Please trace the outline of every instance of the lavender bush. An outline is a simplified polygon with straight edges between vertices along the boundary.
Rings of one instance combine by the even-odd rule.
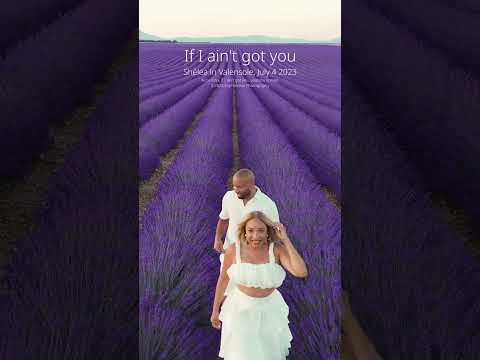
[[[232,94],[230,89],[217,89],[195,128],[185,142],[157,188],[154,199],[146,209],[142,219],[140,239],[140,329],[142,335],[140,339],[140,353],[142,359],[184,359],[190,357],[200,359],[213,359],[218,352],[219,334],[210,325],[209,318],[219,267],[218,257],[212,252],[212,235],[220,210],[220,199],[223,194],[232,160],[231,128],[232,124]],[[166,349],[171,349],[171,353],[178,352],[174,357],[166,356],[170,353]],[[172,333],[184,334],[172,339]]]
[[[112,61],[119,53],[125,43],[125,38],[135,29],[135,22],[130,13],[138,11],[138,4],[130,2],[125,3],[109,0],[89,0],[18,45],[0,64],[0,107],[2,111],[2,121],[0,127],[0,151],[3,155],[0,176],[19,176],[29,164],[47,148],[49,142],[48,133],[49,124],[62,122],[80,104],[90,98],[93,86],[102,76]]]
[[[194,119],[195,115],[199,113],[206,104],[213,90],[208,84],[203,84],[196,89],[193,93],[179,101],[179,102],[164,112],[151,119],[148,123],[141,127],[139,131],[139,176],[142,181],[147,179],[160,165],[160,156],[164,154],[174,146]]]
[[[159,115],[160,113],[186,97],[188,95],[194,92],[198,88],[202,86],[207,87],[200,79],[195,79],[182,85],[178,85],[172,88],[168,91],[164,93],[160,93],[149,98],[141,102],[139,113],[139,121],[141,127],[152,119]]]
[[[92,116],[86,136],[68,156],[63,167],[54,177],[45,210],[41,213],[37,230],[26,238],[18,240],[6,275],[10,289],[8,312],[12,317],[2,319],[0,332],[7,335],[2,342],[0,357],[20,359],[132,359],[138,352],[138,320],[137,301],[138,271],[136,266],[138,253],[137,208],[138,201],[137,176],[131,172],[131,164],[136,162],[134,134],[138,127],[135,121],[137,111],[137,63],[135,60],[112,85]]]
[[[384,1],[374,0],[366,0],[372,7],[377,9],[390,18],[397,24],[402,25],[409,29],[412,33],[418,36],[428,44],[444,52],[447,57],[451,57],[454,62],[462,66],[469,68],[477,74],[480,74],[480,65],[478,61],[480,57],[480,32],[471,30],[480,28],[480,21],[478,14],[467,12],[461,9],[456,9],[450,5],[442,4],[434,0],[428,0],[420,2],[412,1],[404,1],[400,2],[391,0]],[[428,22],[424,20],[428,18]]]
[[[329,131],[323,126],[319,124],[306,114],[295,108],[285,100],[274,93],[267,88],[256,88],[254,92],[272,115],[273,119],[277,122],[289,139],[302,154],[309,164],[322,185],[324,185],[339,199],[341,198],[340,179],[340,141],[339,137]]]
[[[423,183],[406,156],[395,144],[393,137],[385,129],[380,118],[373,113],[371,108],[344,77],[343,86],[344,160],[356,167],[346,167],[344,173],[344,190],[342,256],[342,281],[345,288],[350,292],[353,311],[383,357],[389,359],[475,359],[479,351],[475,330],[480,320],[480,307],[476,305],[477,289],[480,284],[480,267],[474,260],[459,235],[450,228],[433,208]]]
[[[340,282],[340,215],[320,189],[318,182],[279,128],[250,89],[242,88],[237,91],[239,123],[239,136],[241,165],[250,167],[255,173],[259,186],[276,201],[280,215],[280,220],[285,224],[293,242],[306,261],[310,274],[307,281],[287,279],[281,291],[290,307],[290,324],[294,339],[289,359],[334,359],[339,357],[339,308]],[[265,137],[271,140],[265,142]]]
[[[9,48],[13,47],[21,41],[37,32],[41,29],[73,9],[83,1],[73,0],[63,0],[29,1],[20,0],[15,2],[6,2],[2,7],[2,21],[0,24],[0,58],[4,57],[7,53]]]
[[[473,219],[480,217],[478,202],[480,195],[480,169],[477,165],[480,152],[480,124],[477,120],[480,115],[480,83],[461,68],[455,68],[437,52],[420,44],[411,33],[395,25],[385,18],[367,9],[355,0],[347,0],[351,9],[342,21],[351,34],[344,42],[342,51],[343,57],[348,64],[348,71],[364,90],[367,96],[371,98],[376,108],[383,116],[385,126],[395,135],[394,139],[406,152],[409,158],[421,172],[431,191],[444,194],[449,202],[455,207],[461,208]],[[477,223],[472,221],[472,225],[478,228]],[[362,26],[367,23],[371,26]]]

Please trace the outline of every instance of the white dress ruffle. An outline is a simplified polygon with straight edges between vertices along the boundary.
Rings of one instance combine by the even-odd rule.
[[[292,335],[290,331],[288,317],[289,309],[279,291],[275,289],[269,296],[260,298],[250,297],[235,287],[223,303],[219,317],[222,323],[221,342],[219,356],[227,360],[285,360],[289,352]]]
[[[248,287],[252,287],[264,289],[280,287],[284,280],[286,275],[285,271],[279,264],[273,263],[258,264],[244,263],[233,263],[227,271],[227,273],[231,282],[243,285]]]

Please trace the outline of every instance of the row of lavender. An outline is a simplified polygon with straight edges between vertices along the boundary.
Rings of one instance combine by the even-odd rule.
[[[326,103],[340,110],[339,98],[340,94],[340,78],[337,74],[340,70],[340,48],[336,46],[322,46],[314,45],[306,46],[284,45],[263,45],[253,46],[251,45],[234,47],[239,53],[264,51],[268,55],[263,62],[251,62],[248,66],[255,67],[267,70],[276,70],[277,74],[268,76],[269,77],[275,77],[282,86],[292,89],[303,94],[305,97],[319,100],[320,104]],[[296,57],[295,62],[275,62],[273,65],[269,54],[272,53],[273,57],[277,53],[295,53]],[[285,69],[296,69],[294,77],[291,72],[285,71]]]
[[[480,11],[480,4],[475,0],[439,0],[439,2],[445,4],[451,8],[456,9],[474,14],[478,14]]]
[[[182,85],[193,82],[198,84],[198,81],[192,81],[190,78],[179,75],[163,79],[160,77],[155,77],[150,83],[140,87],[139,100],[141,103],[168,91]],[[204,69],[209,70],[213,64],[209,64],[211,65],[207,67],[199,67],[203,70]]]
[[[216,279],[219,271],[218,259],[211,250],[212,236],[220,209],[220,199],[223,194],[232,162],[232,92],[226,88],[215,90],[206,109],[202,114],[198,125],[187,139],[156,190],[153,200],[143,214],[140,239],[140,359],[214,359],[218,350],[218,334],[210,327],[209,318]]]
[[[167,84],[169,80],[180,79],[190,80],[184,77],[182,71],[176,71],[186,67],[198,67],[198,55],[194,56],[191,63],[186,64],[184,61],[185,57],[184,52],[185,46],[177,45],[144,43],[140,42],[140,50],[142,54],[142,59],[139,65],[139,83],[140,95],[145,89],[150,89],[156,86],[163,86]]]
[[[275,76],[281,85],[280,89],[285,86],[289,89],[288,93],[293,97],[293,92],[298,93],[295,99],[308,102],[308,98],[314,99],[324,106],[331,107],[339,111],[340,78],[332,73],[339,72],[340,52],[339,47],[326,47],[310,46],[306,48],[285,45],[281,47],[249,46],[234,46],[230,45],[202,46],[197,44],[193,49],[207,52],[235,50],[239,55],[248,52],[252,53],[261,51],[266,54],[287,53],[294,54],[298,51],[297,62],[287,64],[278,62],[273,66],[269,66],[268,56],[263,57],[265,62],[250,64],[253,67],[279,71],[280,67],[297,69],[296,76]],[[182,64],[179,60],[185,57],[183,51],[189,49],[184,45],[161,45],[143,44],[142,53],[147,57],[140,67],[141,74],[140,81],[140,92],[146,94],[141,96],[141,101],[155,94],[155,88],[159,89],[156,95],[168,89],[168,81],[172,80],[171,87],[199,78],[187,77],[183,76],[182,68],[210,69],[214,63],[217,67],[219,62],[213,63],[205,62],[205,55],[202,63],[198,63],[198,56],[191,62]],[[163,63],[153,60],[156,53],[166,57]],[[175,61],[174,65],[166,66],[165,63]],[[310,106],[311,110],[315,111],[314,106]],[[338,114],[335,121],[339,123]],[[323,65],[320,69],[318,64]],[[302,101],[301,106],[305,106]]]
[[[185,97],[197,89],[210,87],[199,79],[194,79],[184,83],[177,82],[164,85],[164,89],[156,88],[150,90],[155,92],[155,95],[143,100],[140,104],[139,122],[141,127],[148,122],[156,115]],[[217,69],[218,64],[215,64],[211,69]],[[159,79],[158,78],[157,83],[163,83],[163,80]],[[220,65],[222,70],[225,66]]]
[[[255,173],[259,184],[278,204],[281,221],[285,224],[297,248],[303,256],[309,269],[309,278],[305,281],[296,280],[289,277],[281,291],[290,307],[290,321],[293,339],[290,359],[337,359],[339,355],[340,325],[339,319],[340,275],[340,214],[326,198],[320,188],[318,181],[298,154],[295,147],[289,142],[282,128],[278,127],[272,117],[250,88],[242,88],[237,91],[238,109],[240,157],[242,166],[250,167]],[[270,139],[266,144],[265,138]]]
[[[480,57],[480,32],[471,30],[480,28],[480,23],[479,14],[467,12],[461,9],[456,9],[442,3],[437,0],[426,0],[421,2],[411,1],[413,0],[400,2],[392,0],[385,1],[373,0],[367,0],[368,4],[390,18],[395,23],[403,25],[429,44],[442,51],[456,63],[467,68],[480,75],[480,65],[478,61]],[[428,17],[428,21],[424,20]]]
[[[480,197],[480,173],[477,166],[480,149],[478,142],[480,106],[478,99],[480,86],[470,59],[459,59],[460,54],[476,52],[474,39],[478,36],[468,24],[476,21],[474,15],[460,10],[468,1],[457,2],[458,10],[447,9],[432,1],[420,4],[402,4],[389,1],[347,0],[343,26],[350,36],[344,38],[342,55],[345,65],[342,69],[355,80],[356,87],[344,80],[342,106],[344,161],[356,165],[356,169],[344,168],[344,234],[342,251],[343,285],[351,292],[354,311],[383,356],[390,359],[477,359],[479,351],[478,326],[480,315],[476,292],[480,281],[480,267],[466,247],[465,240],[446,225],[428,195],[431,191],[446,198],[453,206],[465,211],[473,220],[477,217]],[[422,17],[426,14],[430,19],[426,22]]]
[[[200,79],[187,77],[183,76],[183,67],[181,62],[183,55],[182,48],[161,45],[153,46],[150,44],[140,43],[140,49],[142,56],[142,60],[139,68],[140,74],[139,78],[140,128],[154,118],[158,121],[158,115],[187,97],[194,100],[200,98],[200,103],[203,97],[202,95],[210,93]],[[184,67],[193,67],[197,68],[198,63],[195,61],[189,65]],[[208,64],[207,69],[214,67],[217,68],[219,64]]]
[[[0,58],[4,57],[10,49],[17,45],[21,41],[35,33],[60,17],[82,3],[82,0],[49,0],[33,2],[26,0],[11,2],[5,2],[2,7],[2,20],[0,23]]]
[[[49,125],[63,122],[80,105],[92,97],[94,84],[101,80],[114,58],[118,56],[128,37],[132,34],[137,20],[131,14],[137,12],[138,4],[130,2],[123,3],[109,0],[88,0],[49,24],[14,47],[0,63],[0,107],[2,111],[2,121],[0,127],[0,153],[10,155],[2,157],[0,176],[20,176],[37,157],[49,147]],[[50,10],[61,12],[61,8],[55,6]]]
[[[277,94],[270,87],[262,88],[253,87],[252,79],[246,79],[248,84],[252,85],[255,93],[271,115],[300,153],[316,176],[319,182],[330,190],[339,201],[341,199],[340,186],[340,138],[336,132],[332,132],[322,124],[326,122],[325,118],[321,118],[317,121],[306,113],[301,106],[289,101]]]
[[[336,74],[340,72],[340,47],[336,46],[324,46],[312,45],[308,46],[282,45],[270,49],[266,48],[264,49],[269,55],[270,51],[272,54],[285,52],[298,54],[295,62],[280,62],[276,61],[273,65],[271,61],[259,62],[253,62],[249,65],[256,66],[269,70],[276,70],[276,77],[281,81],[283,78],[283,84],[313,90],[307,97],[325,97],[339,105],[340,85],[340,76]],[[245,46],[238,49],[240,53],[254,51],[258,47]],[[295,76],[290,76],[288,71],[281,74],[281,69],[296,69]]]
[[[154,96],[149,100],[140,103],[139,116],[140,127],[139,134],[139,177],[141,181],[148,179],[156,169],[161,166],[161,156],[167,153],[177,142],[189,126],[206,105],[212,93],[214,88],[207,83],[199,80],[193,80],[188,83],[172,89],[165,94]],[[227,64],[219,64],[220,68],[224,69]],[[221,78],[221,76],[213,76],[217,78]]]
[[[327,186],[336,197],[340,199],[340,147],[339,130],[340,122],[338,110],[329,110],[312,100],[292,91],[285,91],[282,97],[269,89],[258,89],[259,96],[274,113],[291,139],[306,157],[323,185]],[[196,91],[182,98],[184,85],[180,85],[178,91],[174,88],[167,92],[140,103],[140,115],[144,114],[145,125],[140,129],[140,180],[146,180],[160,164],[159,157],[167,152],[178,139],[185,128],[193,119],[191,114],[200,110],[211,90],[204,84],[198,86]],[[332,47],[312,47],[307,50],[302,50],[300,54],[306,57],[319,51],[326,59],[338,57],[339,49]],[[239,54],[252,48],[233,47]],[[171,47],[161,45],[157,51],[162,52],[165,47],[175,54]],[[177,57],[182,56],[183,46],[175,52]],[[186,85],[190,87],[197,79],[189,81]],[[175,68],[179,73],[182,68],[176,64]],[[308,105],[306,114],[305,101],[310,101]],[[151,118],[146,115],[161,113]],[[178,126],[174,125],[173,119],[177,119]],[[283,50],[290,50],[290,47],[282,47]],[[335,74],[335,66],[330,73]],[[314,118],[310,116],[312,112],[316,114]],[[168,111],[160,112],[169,106]],[[241,66],[236,63],[236,70]],[[151,44],[149,50],[153,52]],[[329,75],[334,79],[336,75]],[[291,122],[292,117],[297,120]],[[327,123],[330,127],[322,125]],[[293,101],[292,96],[298,101]],[[314,120],[319,121],[317,125]],[[152,62],[148,56],[148,61]]]
[[[330,108],[309,99],[302,94],[276,86],[275,92],[268,89],[258,89],[259,95],[275,114],[277,119],[282,122],[291,139],[307,158],[316,174],[321,180],[339,199],[340,197],[340,141],[338,136],[340,131],[340,114],[338,109]],[[163,138],[158,135],[163,133],[162,127],[172,127],[172,121],[167,121],[168,118],[180,116],[180,123],[186,124],[193,107],[199,110],[208,91],[203,85],[198,87],[196,91],[182,98],[185,91],[181,89],[185,87],[191,88],[195,80],[191,80],[177,90],[173,89],[163,94],[151,97],[148,101],[140,102],[140,113],[145,115],[144,120],[148,124],[141,129],[141,137],[140,176],[143,181],[148,178],[159,164],[158,159],[160,155],[165,153],[172,145],[170,140],[176,141],[180,134],[171,137]],[[312,47],[306,50],[295,48],[304,57],[313,56],[319,53],[328,58],[339,54],[339,50],[331,47]],[[236,46],[232,48],[237,50],[239,54],[248,49],[260,51],[255,47],[241,47]],[[168,110],[153,117],[154,122],[150,116],[168,107],[171,106]],[[332,68],[330,76],[335,79],[335,68]],[[216,49],[225,50],[229,46],[221,46]],[[282,50],[290,50],[290,47],[283,46]],[[204,47],[213,51],[213,47]],[[241,66],[236,63],[236,70]],[[177,72],[181,72],[180,68],[176,67]],[[320,124],[315,124],[315,119]],[[290,120],[295,117],[295,121]]]
[[[299,51],[297,62],[285,65],[276,64],[272,66],[267,63],[253,63],[249,68],[272,71],[276,69],[277,75],[270,74],[265,78],[277,80],[269,83],[270,88],[274,90],[285,98],[289,98],[305,111],[316,113],[320,112],[324,113],[321,118],[329,117],[325,120],[333,125],[332,130],[339,133],[340,119],[339,115],[340,107],[340,77],[334,75],[340,72],[339,64],[340,62],[340,47],[325,47],[311,46],[304,49],[284,45],[279,49],[294,51]],[[257,47],[244,46],[235,48],[240,53],[247,51],[251,51]],[[280,75],[282,69],[296,69],[295,76],[286,75],[288,72],[283,71],[283,75]],[[314,58],[308,62],[308,66],[305,65],[305,59]],[[336,114],[330,110],[337,110]],[[330,112],[330,114],[325,114],[325,112]]]
[[[227,181],[226,173],[232,165],[231,159],[219,169],[220,161],[225,159],[225,150],[231,158],[231,89],[212,90],[213,95],[199,121],[199,125],[189,137],[158,187],[153,202],[146,211],[142,221],[141,248],[141,288],[143,292],[141,303],[141,354],[144,359],[179,358],[195,355],[211,359],[218,347],[218,338],[207,322],[213,294],[214,282],[218,273],[218,259],[204,256],[209,252],[221,194]],[[339,356],[339,313],[337,307],[340,289],[339,258],[340,216],[320,191],[319,183],[274,122],[250,89],[240,89],[237,110],[239,114],[241,153],[242,164],[258,170],[265,191],[280,200],[286,223],[292,231],[311,268],[311,279],[305,283],[288,280],[285,289],[291,308],[294,335],[297,339],[292,356],[299,359],[312,358],[332,359]],[[295,112],[289,116],[294,120],[299,116],[303,125],[310,126],[313,134],[319,133],[311,119],[304,120],[302,113]],[[151,120],[140,129],[140,142],[150,133],[145,129],[148,124],[152,129],[162,123],[159,119]],[[259,157],[252,157],[257,151],[263,155],[263,165],[280,173],[273,177],[258,163]],[[184,109],[185,114],[192,110],[181,104],[192,93],[171,107],[177,111]],[[218,188],[210,186],[210,181],[219,182],[224,171],[223,185]],[[266,136],[276,138],[272,149],[265,141]],[[306,208],[302,200],[313,200],[315,206]],[[336,159],[339,165],[339,140],[336,136]],[[313,148],[317,140],[313,137],[304,139]],[[201,225],[197,218],[208,209],[206,214]],[[299,143],[302,135],[298,130],[293,131]],[[152,138],[164,139],[162,130]],[[174,123],[175,117],[173,111],[170,119],[167,123]],[[305,219],[309,219],[309,227],[303,227]],[[159,70],[150,80],[162,75]],[[148,61],[155,64],[153,55]],[[277,105],[273,101],[269,111]],[[308,333],[311,341],[304,341]],[[210,285],[201,287],[201,281]],[[290,113],[288,106],[281,108]],[[170,110],[159,113],[158,118]],[[193,146],[198,141],[202,146]],[[193,258],[202,260],[192,262]]]
[[[419,170],[433,192],[445,195],[446,199],[454,206],[463,210],[473,219],[477,219],[480,215],[478,203],[480,199],[480,167],[477,166],[480,153],[480,124],[477,120],[480,116],[480,81],[468,70],[452,65],[452,61],[443,53],[432,47],[430,43],[418,39],[416,34],[394,23],[374,10],[366,6],[367,1],[357,0],[348,0],[349,11],[345,13],[343,22],[351,35],[344,42],[342,52],[343,59],[348,66],[344,67],[360,85],[371,99],[378,111],[386,115],[384,119],[385,124],[394,134],[396,140]],[[479,231],[478,222],[472,221],[472,225]],[[365,27],[361,24],[372,24]]]
[[[340,111],[339,104],[340,93],[332,94],[317,101],[316,101],[300,90],[301,91],[295,91],[284,85],[285,81],[281,82],[278,76],[274,77],[272,75],[272,78],[278,79],[280,84],[273,82],[268,82],[265,78],[265,82],[269,85],[269,89],[284,99],[280,101],[287,101],[290,105],[307,114],[325,126],[328,131],[335,133],[335,135],[340,136],[341,130]],[[252,68],[259,70],[269,68],[254,66]],[[335,102],[329,101],[330,99],[335,99],[339,103]],[[338,90],[341,88],[338,85]],[[316,71],[312,69],[311,72]]]
[[[132,359],[138,355],[138,319],[136,290],[138,285],[138,270],[136,265],[138,256],[137,206],[138,202],[137,177],[131,170],[138,160],[135,152],[137,124],[135,120],[138,112],[137,97],[138,61],[129,65],[112,85],[89,120],[89,128],[77,147],[66,157],[64,165],[52,179],[45,210],[41,214],[37,230],[26,238],[18,239],[7,272],[10,293],[1,301],[0,344],[0,359]]]
[[[463,239],[446,224],[438,212],[434,209],[421,179],[405,154],[396,146],[394,138],[379,121],[384,118],[374,114],[357,89],[344,78],[343,83],[342,115],[344,124],[344,161],[356,166],[343,169],[344,196],[342,256],[342,283],[350,293],[353,310],[383,357],[390,359],[476,359],[480,350],[477,331],[480,320],[480,308],[477,301],[477,290],[480,285],[480,268],[464,245]]]
[[[254,88],[254,90],[260,100],[268,110],[290,140],[301,153],[303,157],[307,162],[321,184],[327,187],[339,200],[341,199],[340,152],[340,137],[334,132],[330,132],[328,128],[317,122],[302,110],[300,106],[296,106],[278,95],[268,88]]]

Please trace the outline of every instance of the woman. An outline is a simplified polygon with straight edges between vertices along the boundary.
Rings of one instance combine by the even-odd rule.
[[[222,330],[219,356],[227,360],[284,360],[288,354],[292,337],[288,324],[288,307],[280,293],[276,288],[280,287],[285,277],[285,269],[294,276],[302,278],[307,277],[307,269],[304,261],[292,244],[283,225],[279,223],[273,223],[261,212],[255,211],[248,214],[238,227],[238,241],[226,249],[223,267],[217,283],[211,321],[213,327]],[[235,283],[235,287],[224,302],[220,311],[220,305],[229,280]]]

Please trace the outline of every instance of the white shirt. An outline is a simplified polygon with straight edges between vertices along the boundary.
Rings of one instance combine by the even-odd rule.
[[[237,233],[238,225],[244,218],[247,214],[253,211],[262,211],[268,218],[274,222],[279,222],[279,217],[278,210],[274,201],[273,201],[257,187],[257,190],[253,198],[248,201],[245,205],[242,199],[239,199],[235,192],[233,190],[226,192],[222,200],[222,209],[219,215],[220,218],[224,220],[229,220],[229,223],[225,240],[223,247],[227,249],[230,244],[234,243],[237,239]]]

